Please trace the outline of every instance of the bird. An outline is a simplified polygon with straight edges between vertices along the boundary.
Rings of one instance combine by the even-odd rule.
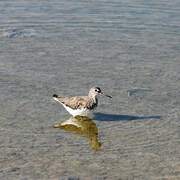
[[[63,106],[73,117],[78,116],[87,116],[91,115],[91,113],[98,105],[98,101],[97,96],[99,95],[103,95],[109,98],[112,98],[112,96],[108,95],[103,93],[99,87],[91,87],[87,96],[71,96],[65,97],[63,96],[59,96],[56,94],[53,95],[53,99],[63,105]]]

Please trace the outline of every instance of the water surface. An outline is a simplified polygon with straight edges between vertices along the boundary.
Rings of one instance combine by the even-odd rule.
[[[179,136],[180,128],[179,124],[180,94],[180,4],[179,0],[168,1],[164,0],[157,1],[137,0],[133,1],[127,0],[94,0],[90,1],[74,0],[51,0],[31,0],[0,0],[0,7],[0,130],[0,179],[87,179],[176,179],[180,178],[180,150]],[[70,117],[63,108],[52,100],[52,94],[56,93],[62,95],[86,95],[91,86],[98,86],[113,96],[112,101],[105,98],[100,98],[97,112],[98,118],[93,121],[98,129],[98,140],[101,144],[100,151],[94,151],[89,144],[88,138],[53,127],[54,124],[63,122]]]

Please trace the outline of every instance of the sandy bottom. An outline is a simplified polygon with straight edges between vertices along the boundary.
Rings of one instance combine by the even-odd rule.
[[[157,3],[156,1],[142,3],[138,1],[132,5],[129,1],[120,2],[94,1],[92,3],[76,1],[66,1],[60,2],[56,0],[50,2],[38,1],[20,1],[12,3],[4,0],[0,2],[0,14],[1,18],[0,33],[0,160],[0,180],[6,180],[19,179],[23,180],[30,179],[58,179],[62,180],[95,179],[150,180],[175,180],[180,178],[180,45],[179,10],[180,6],[179,1]],[[113,97],[112,100],[104,97],[99,97],[99,106],[96,111],[92,124],[98,134],[97,138],[102,147],[97,150],[91,148],[87,134],[69,132],[63,129],[53,128],[55,124],[63,122],[71,117],[63,108],[51,98],[54,93],[61,95],[86,95],[91,86],[98,86]]]

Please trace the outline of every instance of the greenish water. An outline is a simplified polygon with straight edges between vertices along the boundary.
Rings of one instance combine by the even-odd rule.
[[[180,99],[180,4],[178,0],[170,1],[162,0],[158,1],[102,0],[83,1],[79,0],[50,0],[18,0],[10,1],[0,0],[0,7],[0,136],[0,180],[13,179],[104,179],[141,180],[148,179],[180,179],[180,145],[179,141],[180,133],[179,119]],[[64,108],[54,102],[51,96],[55,93],[62,95],[87,95],[91,86],[98,86],[113,97],[112,100],[103,97],[99,99],[99,105],[93,121],[87,119],[84,130],[70,127],[70,133],[66,125],[65,130],[53,127],[56,123],[61,123],[70,118]],[[90,132],[87,127],[92,127],[93,133],[86,133]],[[94,147],[100,147],[98,151],[93,151]],[[71,131],[78,130],[77,134]],[[92,134],[95,141],[91,140]],[[82,127],[84,121],[80,121]]]

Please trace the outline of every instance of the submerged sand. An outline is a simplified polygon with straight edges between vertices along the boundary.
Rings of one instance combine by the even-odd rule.
[[[171,180],[180,179],[180,49],[180,9],[179,0],[171,1],[120,1],[115,0],[109,1],[60,1],[56,0],[50,1],[8,1],[2,0],[0,4],[0,118],[0,180],[24,179],[99,179],[146,180],[165,179]],[[93,121],[98,129],[98,137],[101,144],[101,149],[97,151],[90,148],[88,138],[72,133],[53,127],[57,123],[63,122],[71,116],[58,104],[52,100],[52,94],[56,93],[62,95],[86,95],[90,87],[95,85],[100,87],[114,98],[111,100],[102,96],[99,100],[99,105]]]

